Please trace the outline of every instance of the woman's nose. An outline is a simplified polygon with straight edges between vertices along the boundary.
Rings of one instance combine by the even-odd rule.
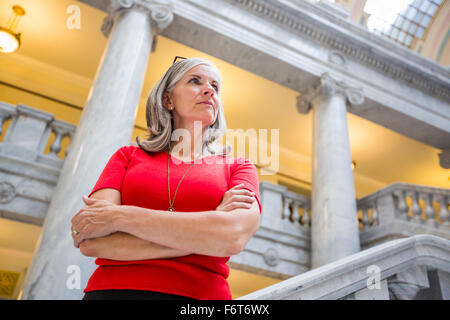
[[[215,93],[214,89],[211,85],[207,85],[203,90],[203,94],[205,95],[209,95],[213,96],[214,92]]]

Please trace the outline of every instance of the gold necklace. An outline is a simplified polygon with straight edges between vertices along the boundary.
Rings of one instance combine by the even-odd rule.
[[[170,150],[169,148],[168,155],[168,167],[167,165],[168,171],[168,190],[169,202],[169,206],[168,211],[173,212],[174,212],[174,204],[178,190],[180,186],[182,181],[188,172],[192,167],[197,159],[194,159],[194,160],[184,174],[180,180],[176,189],[174,196],[173,201],[171,200],[170,187]]]

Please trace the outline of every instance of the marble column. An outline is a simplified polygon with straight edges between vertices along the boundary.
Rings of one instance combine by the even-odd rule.
[[[161,25],[166,26],[173,18],[170,7],[153,1],[133,0],[119,0],[111,2],[110,12],[101,31],[108,35],[111,28],[109,39],[79,123],[73,138],[70,151],[65,161],[47,213],[41,237],[23,288],[22,299],[81,299],[86,283],[95,268],[94,259],[83,256],[73,245],[70,227],[72,217],[83,207],[82,196],[89,193],[111,155],[120,147],[130,143],[148,60],[151,49],[153,37]]]
[[[340,259],[360,251],[359,231],[357,220],[357,214],[353,175],[351,167],[352,161],[349,142],[346,111],[347,103],[354,105],[362,103],[363,97],[360,90],[349,88],[345,83],[337,81],[325,73],[313,87],[299,98],[297,107],[300,113],[306,113],[313,108],[313,147],[312,170],[312,206],[311,229],[311,268],[315,268]]]

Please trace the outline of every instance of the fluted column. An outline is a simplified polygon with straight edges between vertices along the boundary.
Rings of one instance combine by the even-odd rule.
[[[300,113],[307,113],[312,107],[314,114],[313,139],[312,180],[312,207],[311,230],[311,267],[315,268],[355,253],[360,250],[359,233],[353,175],[351,167],[352,162],[348,134],[346,110],[346,103],[355,105],[363,102],[362,91],[348,87],[345,83],[336,81],[327,74],[324,74],[317,83],[306,93],[300,96],[297,107]]]
[[[171,7],[161,1],[143,0],[111,0],[110,14],[105,20],[102,30],[107,36],[111,32],[106,49],[102,58],[84,110],[73,138],[70,151],[65,161],[47,213],[39,245],[32,262],[24,285],[22,299],[81,299],[88,278],[95,268],[92,258],[83,257],[78,249],[74,248],[70,229],[71,219],[76,212],[83,207],[82,195],[90,192],[109,158],[116,149],[130,142],[136,114],[153,38],[159,28],[165,27],[172,19]]]

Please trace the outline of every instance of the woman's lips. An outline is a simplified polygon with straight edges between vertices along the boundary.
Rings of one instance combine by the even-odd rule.
[[[200,102],[199,104],[209,107],[208,109],[211,109],[214,113],[214,105],[210,102]]]

